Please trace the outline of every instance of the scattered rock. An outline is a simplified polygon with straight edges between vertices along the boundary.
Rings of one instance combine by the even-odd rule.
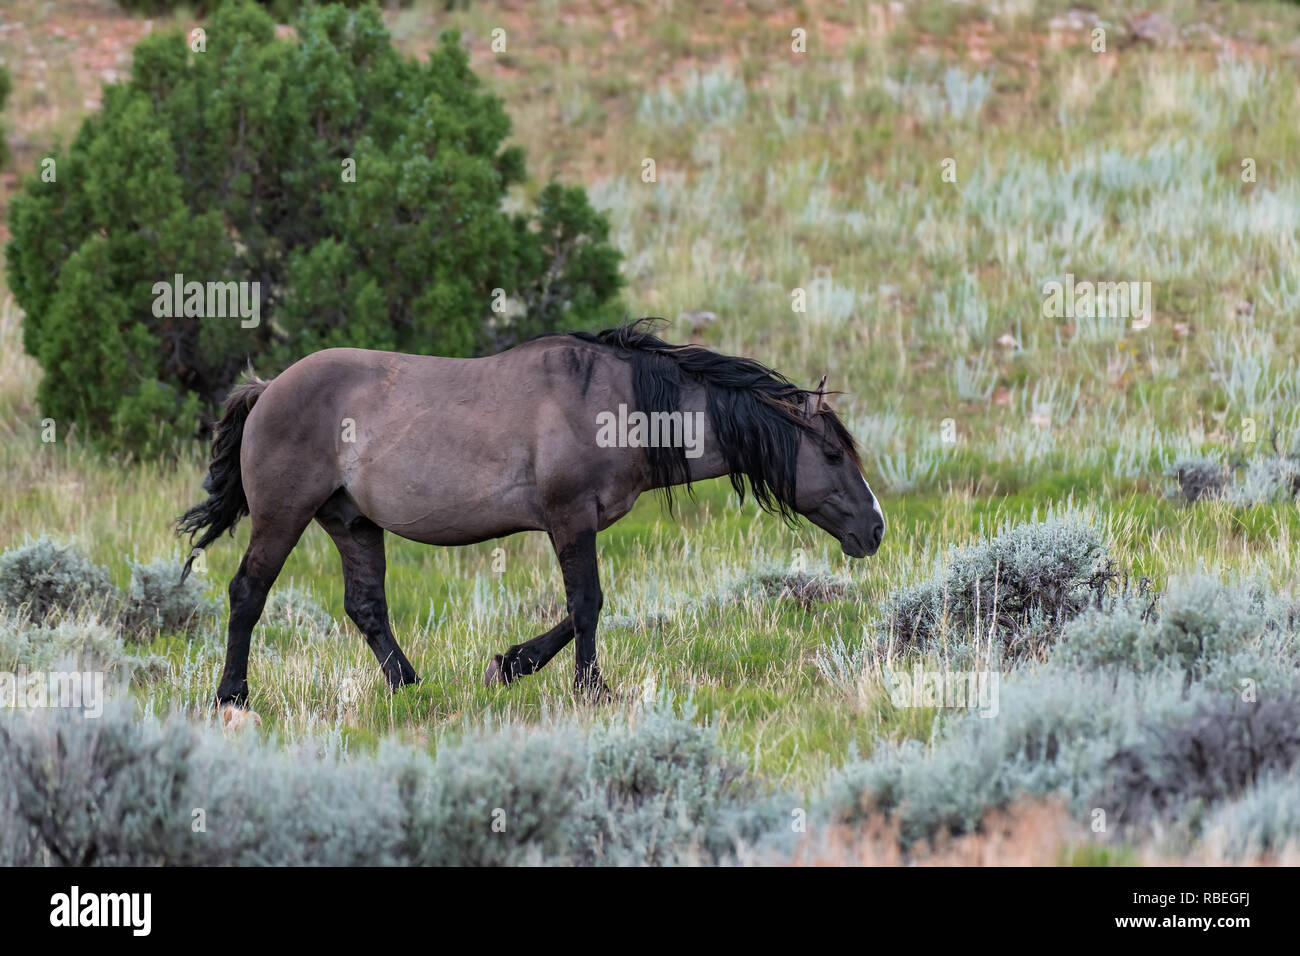
[[[1178,30],[1171,21],[1160,13],[1152,12],[1143,12],[1130,17],[1127,24],[1132,39],[1137,42],[1144,42],[1154,45],[1165,45],[1176,41],[1178,37]]]

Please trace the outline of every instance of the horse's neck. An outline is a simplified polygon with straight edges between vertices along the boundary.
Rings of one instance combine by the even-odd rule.
[[[683,389],[680,403],[683,413],[693,415],[693,420],[699,424],[699,434],[695,436],[699,449],[699,457],[690,457],[691,449],[688,449],[687,463],[691,480],[696,481],[714,478],[729,474],[729,470],[707,412],[705,390],[699,387]]]

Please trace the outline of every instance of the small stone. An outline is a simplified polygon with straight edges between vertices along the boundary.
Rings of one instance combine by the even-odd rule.
[[[1135,40],[1155,44],[1165,44],[1176,40],[1178,36],[1178,30],[1170,20],[1161,14],[1153,12],[1144,12],[1131,17],[1128,22],[1128,26],[1130,33]]]

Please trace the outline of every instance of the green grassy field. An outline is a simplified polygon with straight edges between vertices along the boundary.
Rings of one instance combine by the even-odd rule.
[[[1165,45],[1132,40],[1123,7],[1100,5],[1108,52],[1091,52],[1089,28],[1070,28],[1062,1],[967,4],[920,0],[905,4],[624,4],[611,16],[590,4],[478,4],[451,13],[425,2],[386,14],[398,44],[416,55],[447,25],[464,29],[476,68],[505,101],[537,189],[553,176],[583,184],[612,220],[634,313],[667,316],[666,337],[761,359],[807,386],[827,372],[890,524],[877,557],[853,563],[816,529],[791,530],[708,482],[674,521],[649,496],[599,540],[606,603],[598,645],[602,670],[626,711],[665,692],[689,700],[761,777],[783,787],[816,787],[832,769],[888,740],[929,740],[945,715],[935,708],[894,708],[874,666],[852,694],[827,679],[816,657],[829,644],[861,645],[892,590],[925,577],[950,548],[1072,502],[1097,518],[1121,567],[1160,585],[1185,570],[1261,577],[1282,593],[1295,589],[1300,519],[1294,503],[1186,505],[1168,498],[1164,469],[1180,455],[1211,451],[1251,458],[1295,443],[1300,395],[1300,280],[1295,269],[1300,208],[1300,92],[1294,43],[1300,7],[1285,3],[1155,2],[1154,9],[1184,31]],[[280,578],[310,592],[334,620],[334,627],[259,626],[248,675],[265,730],[293,737],[334,728],[361,751],[392,734],[436,748],[446,734],[494,722],[536,723],[559,713],[590,721],[590,707],[571,698],[571,654],[508,689],[484,689],[480,679],[489,656],[549,628],[563,613],[558,569],[542,534],[450,550],[390,539],[388,591],[395,631],[424,683],[391,696],[366,645],[344,615],[338,558],[323,530],[310,528]],[[172,463],[103,460],[72,434],[42,444],[36,365],[21,353],[19,309],[0,288],[0,547],[43,534],[75,540],[125,588],[131,559],[181,556],[171,521],[201,497],[203,450],[185,448]],[[0,54],[14,73],[11,167],[28,169],[54,137],[68,137],[87,110],[97,76],[77,71],[35,89],[36,63],[59,57],[59,38],[36,28],[0,34]],[[204,715],[222,666],[224,621],[213,620],[195,640],[164,633],[148,648],[167,664],[133,690],[150,709]],[[1126,319],[1045,317],[1043,283],[1065,278],[1150,282],[1154,305],[1151,327],[1135,329]],[[788,598],[745,595],[732,584],[762,562],[809,566],[852,583],[847,597],[805,609]],[[219,600],[247,541],[247,527],[210,549],[204,579]],[[85,20],[121,21],[111,4],[85,5]],[[491,54],[487,35],[498,25],[508,29],[508,54]],[[709,309],[718,320],[697,330],[682,313]],[[790,51],[795,27],[808,30],[807,53]],[[794,290],[808,291],[808,311],[791,311]],[[655,159],[657,182],[641,181],[643,159]],[[493,548],[504,548],[505,573],[493,572]],[[956,183],[943,180],[944,160],[955,160]],[[1254,160],[1255,182],[1243,182],[1243,160]]]

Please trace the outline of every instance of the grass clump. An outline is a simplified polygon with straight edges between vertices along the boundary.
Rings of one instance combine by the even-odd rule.
[[[854,583],[846,576],[833,570],[822,560],[809,566],[802,561],[786,564],[771,559],[755,564],[727,586],[727,595],[733,599],[752,597],[760,599],[792,600],[804,611],[812,610],[816,605],[849,599],[854,593]]]

